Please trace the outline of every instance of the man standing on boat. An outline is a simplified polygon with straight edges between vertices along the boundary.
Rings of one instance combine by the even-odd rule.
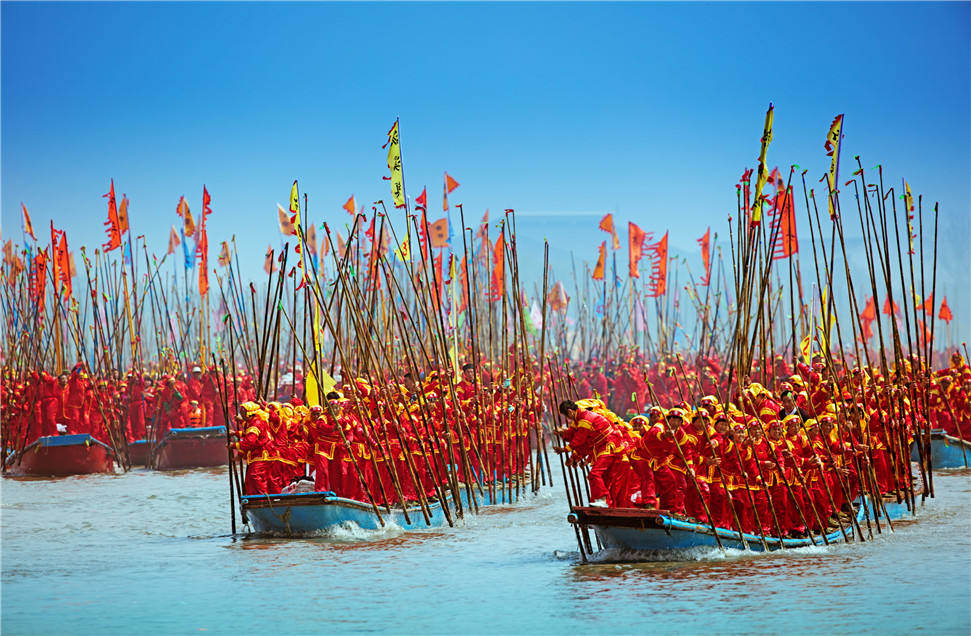
[[[559,411],[569,421],[569,426],[558,428],[554,432],[568,444],[564,447],[553,446],[556,453],[572,452],[570,461],[586,460],[590,466],[588,478],[590,487],[591,506],[602,507],[630,507],[630,484],[631,470],[626,456],[622,437],[604,416],[582,409],[573,401],[565,400],[559,404]]]

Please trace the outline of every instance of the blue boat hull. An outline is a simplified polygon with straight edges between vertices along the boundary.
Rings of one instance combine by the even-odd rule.
[[[680,519],[662,511],[650,511],[638,509],[614,509],[575,507],[568,518],[571,523],[592,528],[605,549],[617,549],[676,554],[693,548],[705,547],[718,548],[718,542],[710,526]],[[824,542],[822,537],[794,539],[767,537],[764,545],[761,536],[743,533],[740,539],[738,531],[722,528],[716,528],[722,546],[729,549],[760,551],[797,548],[837,543],[844,541],[843,532],[837,531],[827,535]],[[879,522],[885,525],[886,517],[893,519],[912,514],[904,502],[899,504],[895,501],[884,501],[884,509],[879,510]],[[872,519],[875,513],[872,500],[868,499],[858,509],[857,522],[865,526],[867,511]],[[844,527],[847,540],[854,540],[854,528],[848,521]]]
[[[242,507],[249,525],[255,533],[291,536],[298,535],[310,535],[349,523],[367,530],[375,530],[391,525],[405,530],[443,526],[448,522],[440,502],[429,502],[428,519],[423,515],[421,507],[415,504],[407,508],[407,514],[398,506],[392,506],[389,512],[385,507],[378,507],[379,516],[370,504],[337,496],[331,492],[266,495],[250,495],[242,497]],[[483,495],[476,493],[478,506],[494,505],[489,492],[485,490]],[[463,488],[461,498],[463,510],[469,511],[467,492]],[[507,494],[497,490],[495,498],[501,503],[505,502]],[[451,515],[455,517],[454,508],[450,506]]]
[[[965,468],[971,465],[971,443],[958,438],[945,434],[943,430],[932,430],[930,444],[932,465],[934,469]],[[915,443],[912,447],[912,461],[919,461],[919,453]]]

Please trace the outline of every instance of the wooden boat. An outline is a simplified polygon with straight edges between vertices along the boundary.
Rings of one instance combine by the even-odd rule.
[[[5,463],[8,473],[14,475],[62,476],[114,472],[115,458],[113,449],[87,434],[75,434],[41,437],[27,446],[22,452],[10,454]]]
[[[662,553],[676,560],[678,553],[693,548],[704,547],[717,548],[718,542],[710,526],[666,511],[629,508],[573,507],[567,520],[585,532],[586,528],[592,528],[604,548]],[[823,545],[844,542],[844,534],[838,530],[827,535],[825,542],[821,536],[793,539],[767,536],[764,546],[761,536],[745,533],[740,537],[737,531],[724,528],[716,528],[722,546],[729,549],[758,551],[801,548],[813,545]],[[885,499],[879,513],[880,524],[884,524],[886,516],[893,519],[909,515],[910,511],[904,503]],[[876,512],[871,499],[857,500],[857,521],[865,528],[867,512],[872,520]],[[845,527],[847,540],[854,541],[854,528],[848,520]]]
[[[133,466],[147,466],[149,459],[149,450],[150,446],[148,441],[143,439],[128,443],[128,450],[130,465]]]
[[[931,430],[930,435],[931,460],[933,469],[964,468],[971,466],[971,442],[948,435],[941,429]],[[912,461],[919,461],[919,453],[915,443],[912,447]]]
[[[386,525],[393,525],[407,530],[443,526],[447,521],[441,502],[429,500],[429,518],[427,522],[418,503],[408,506],[406,519],[405,511],[399,505],[391,506],[390,513],[385,507],[378,506],[381,518],[376,515],[372,506],[368,503],[341,497],[332,492],[300,493],[268,495],[247,495],[242,497],[242,511],[254,533],[292,536],[314,534],[342,524],[351,523],[363,529],[374,530],[382,528],[382,518]],[[481,494],[476,492],[478,506],[494,505],[488,489]],[[497,503],[506,503],[507,492],[496,489],[495,497]],[[463,488],[461,498],[463,509],[469,514],[467,492]],[[454,506],[450,506],[451,516],[455,518]]]
[[[226,428],[221,425],[211,427],[175,429],[170,429],[154,449],[155,468],[159,470],[174,470],[178,469],[219,466],[228,464]]]

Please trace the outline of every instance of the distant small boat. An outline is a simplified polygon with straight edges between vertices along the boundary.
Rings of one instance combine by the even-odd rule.
[[[931,461],[933,469],[964,468],[971,466],[971,443],[960,438],[948,435],[942,430],[931,430],[930,435]],[[912,445],[912,461],[919,461],[919,453],[916,443]]]
[[[205,467],[214,467],[228,464],[226,428],[222,426],[212,426],[214,427],[170,429],[154,449],[155,465],[156,470],[172,470]]]
[[[48,436],[41,437],[27,446],[19,453],[11,453],[4,463],[9,475],[62,476],[114,472],[115,459],[114,452],[110,447],[87,434],[74,434],[70,435]]]
[[[592,528],[604,549],[621,549],[670,554],[675,560],[679,552],[698,547],[717,547],[718,543],[710,525],[680,517],[668,511],[625,508],[577,507],[572,508],[566,520],[581,529]],[[737,530],[716,528],[722,546],[730,549],[758,551],[801,548],[813,545],[823,545],[844,542],[844,534],[838,530],[826,535],[825,542],[821,535],[795,539],[765,536],[765,545],[759,535],[743,533],[741,539]],[[882,526],[888,516],[891,520],[912,514],[905,503],[884,499],[883,506],[879,511],[879,520]],[[857,521],[864,528],[867,513],[874,519],[875,509],[872,500],[867,497],[865,501],[857,500]],[[854,528],[848,518],[844,525],[848,540],[854,540]]]
[[[428,501],[429,517],[427,522],[419,504],[415,502],[407,507],[407,519],[401,506],[390,506],[390,513],[385,507],[377,506],[382,519],[375,514],[374,509],[369,503],[340,497],[332,492],[311,492],[273,495],[247,495],[242,497],[242,510],[253,532],[261,534],[274,534],[290,536],[312,534],[350,522],[363,529],[376,530],[382,528],[381,519],[387,524],[392,524],[406,530],[442,526],[448,521],[439,501]],[[476,494],[479,506],[493,505],[488,489]],[[464,487],[461,496],[463,510],[468,514],[470,509]],[[504,503],[507,492],[496,489],[496,497],[500,503]],[[455,518],[454,507],[450,507],[451,515]]]

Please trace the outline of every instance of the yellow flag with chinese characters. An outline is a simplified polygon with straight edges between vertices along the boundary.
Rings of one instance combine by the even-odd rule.
[[[839,148],[841,135],[841,129],[844,115],[840,114],[833,121],[824,146],[827,151],[827,156],[833,156],[827,177],[829,186],[829,208],[830,218],[836,220],[836,213],[834,199],[837,187]]]
[[[774,108],[771,102],[766,116],[763,136],[761,140],[761,146],[756,184],[754,192],[755,199],[753,202],[750,219],[750,226],[758,226],[761,220],[763,200],[762,193],[767,181],[768,175],[766,164],[767,149],[772,140],[772,130],[774,114]]]
[[[388,148],[388,154],[387,158],[388,166],[391,171],[391,188],[394,204],[396,208],[400,208],[405,207],[405,199],[399,136],[398,121],[396,121],[388,134],[388,141],[386,145]]]

